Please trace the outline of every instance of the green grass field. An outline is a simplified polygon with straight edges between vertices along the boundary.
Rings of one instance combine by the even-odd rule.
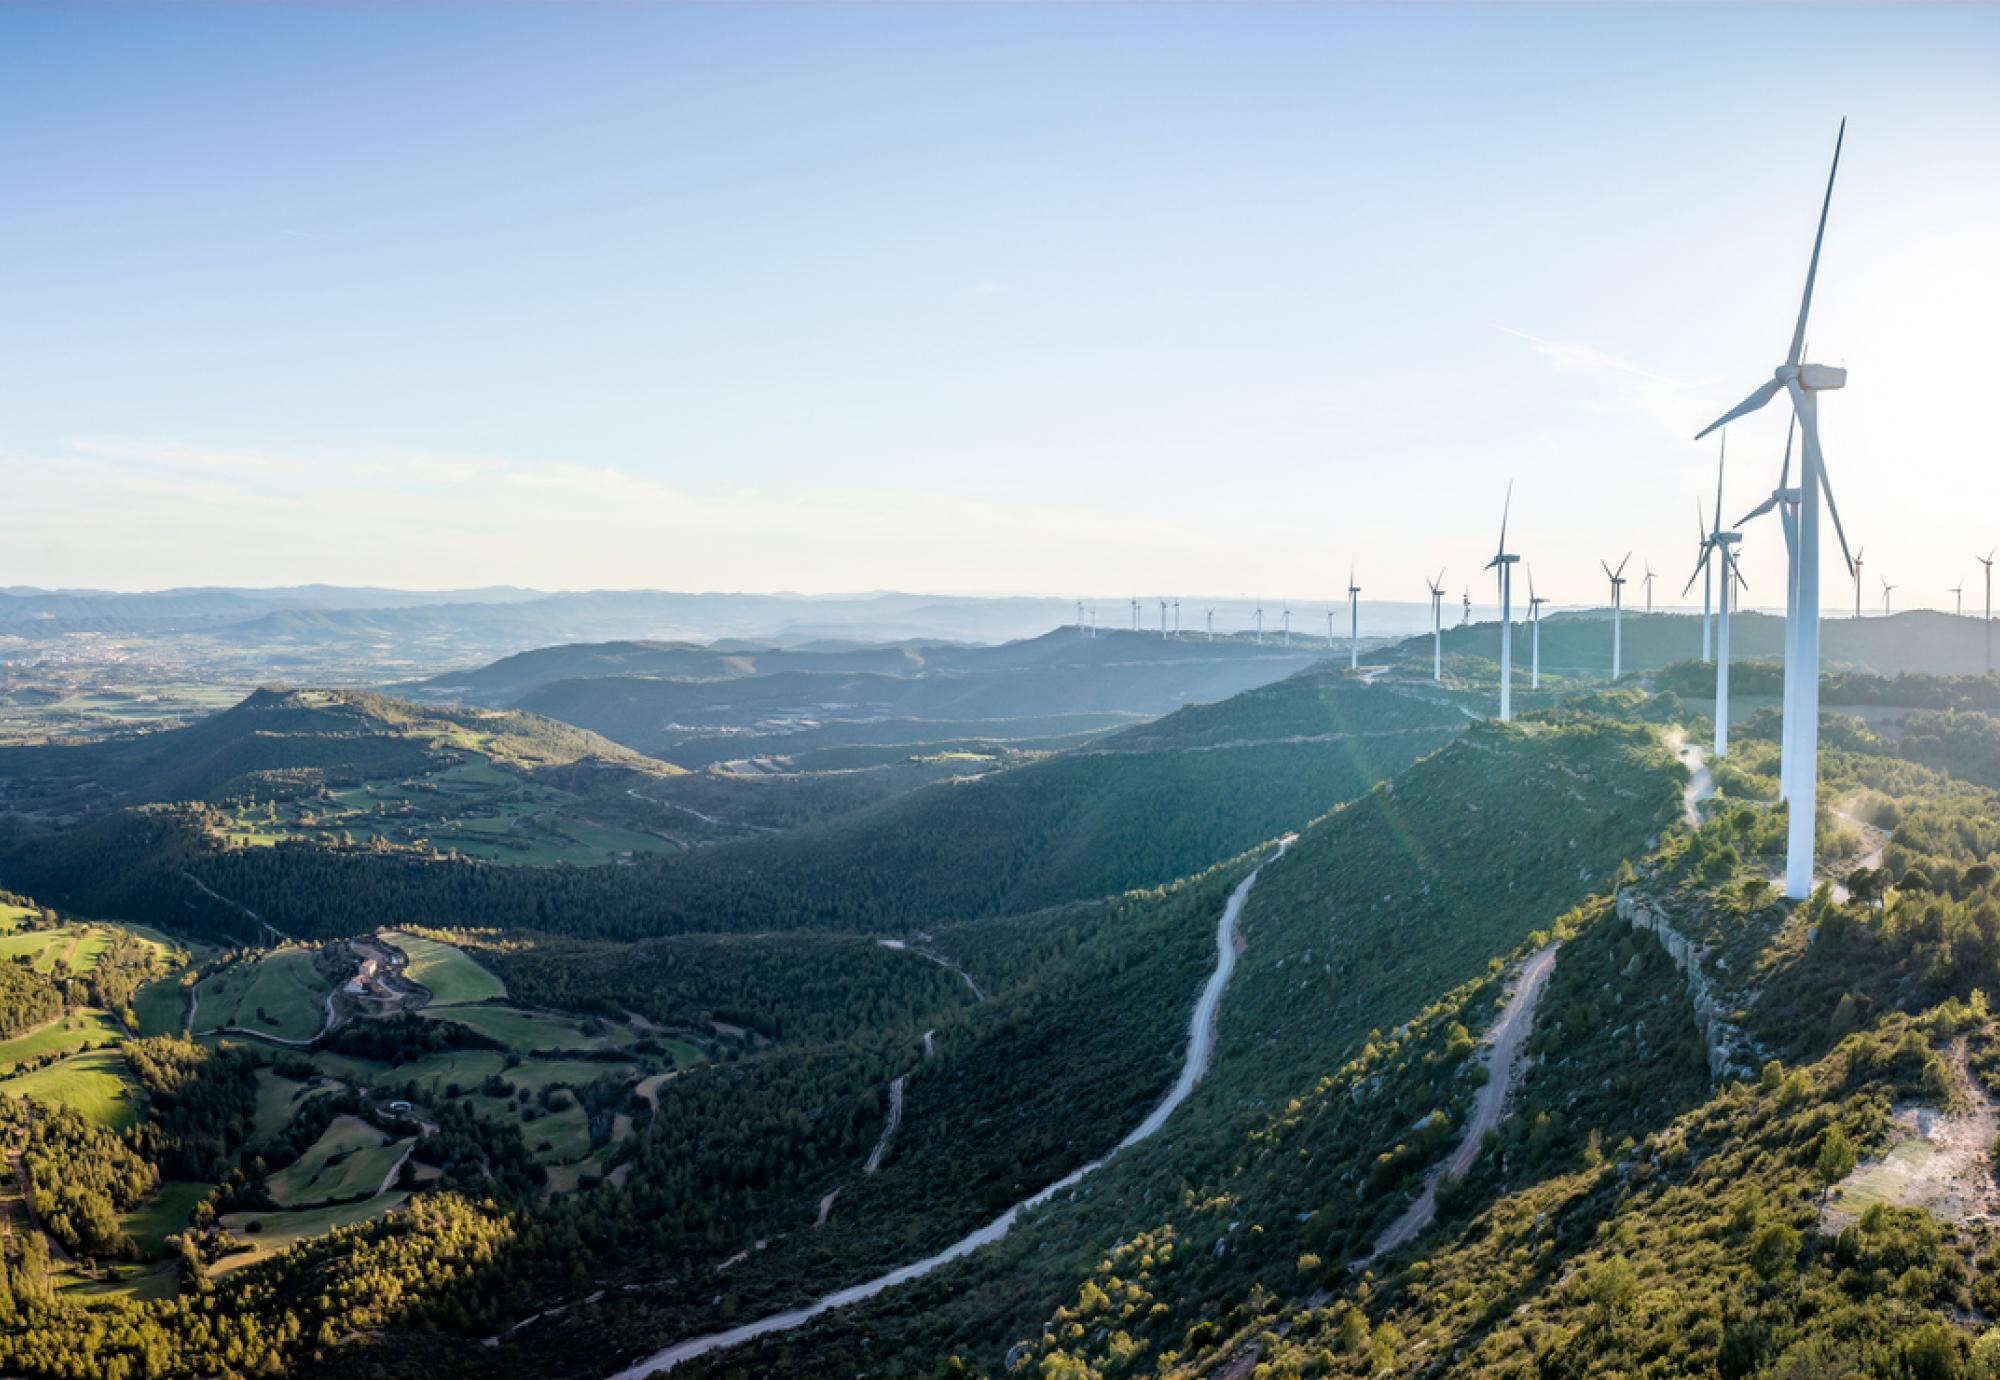
[[[306,1090],[306,1084],[280,1076],[266,1067],[256,1071],[257,1092],[253,1124],[249,1144],[254,1147],[264,1144],[289,1125],[306,1100],[298,1095]]]
[[[131,1080],[122,1055],[115,1050],[97,1050],[71,1056],[45,1068],[0,1081],[0,1094],[27,1096],[69,1107],[101,1124],[121,1129],[137,1121],[140,1092]]]
[[[233,1025],[297,1041],[311,1040],[324,1026],[326,997],[332,987],[315,969],[311,952],[286,946],[251,965],[236,964],[210,976],[199,985],[198,1023],[205,1032]]]
[[[300,1207],[374,1194],[410,1141],[394,1141],[360,1118],[344,1115],[336,1118],[316,1142],[294,1163],[269,1177],[269,1189],[274,1199],[288,1207]]]
[[[431,1005],[437,1007],[480,1002],[506,996],[506,988],[499,978],[455,946],[399,931],[384,931],[381,938],[409,956],[405,976],[431,992]]]
[[[0,901],[0,934],[12,932],[35,913],[31,910]]]
[[[249,1251],[230,1254],[211,1267],[212,1273],[224,1273],[269,1257],[299,1242],[379,1215],[401,1205],[408,1194],[394,1192],[362,1201],[328,1208],[273,1212],[252,1211],[228,1214],[220,1219],[222,1225],[253,1248]]]
[[[26,1060],[52,1052],[78,1049],[87,1044],[96,1044],[124,1037],[120,1026],[106,1013],[92,1008],[73,1012],[36,1031],[0,1042],[0,1070],[9,1069]]]
[[[188,1006],[186,990],[176,978],[163,978],[147,985],[134,996],[133,1004],[141,1036],[151,1036],[180,1033],[185,1027]]]
[[[142,1253],[150,1258],[163,1256],[166,1252],[165,1237],[185,1230],[194,1207],[208,1194],[213,1185],[175,1181],[163,1182],[151,1199],[121,1217],[120,1225],[138,1244]]]
[[[594,1037],[585,1033],[577,1022],[501,1006],[471,1006],[433,1010],[426,1008],[420,1014],[465,1025],[523,1054],[539,1050],[590,1050],[618,1048],[623,1042],[614,1036]]]

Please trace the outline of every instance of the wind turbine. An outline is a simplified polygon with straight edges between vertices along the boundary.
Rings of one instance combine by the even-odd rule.
[[[1646,601],[1645,610],[1648,615],[1652,612],[1652,585],[1657,576],[1651,571],[1649,560],[1642,561],[1644,569],[1642,580],[1644,586]]]
[[[1214,641],[1213,620],[1214,609],[1211,607],[1206,610],[1205,621],[1206,640],[1211,643]]]
[[[1611,677],[1614,682],[1622,676],[1622,631],[1621,624],[1622,602],[1622,585],[1626,582],[1622,574],[1631,554],[1629,550],[1615,571],[1603,560],[1599,561],[1610,581],[1613,641]]]
[[[1327,646],[1330,652],[1334,647],[1335,643],[1334,623],[1335,611],[1329,607],[1326,612],[1327,625],[1326,636]]]
[[[1740,528],[1765,513],[1776,509],[1779,513],[1787,557],[1787,595],[1781,723],[1790,723],[1797,712],[1796,703],[1800,681],[1797,637],[1800,624],[1798,617],[1797,509],[1802,497],[1800,490],[1790,486],[1790,467],[1797,420],[1795,415],[1788,423],[1788,434],[1779,484],[1764,502],[1740,519],[1736,526]],[[1780,755],[1779,800],[1784,801],[1791,799],[1791,773],[1798,764],[1789,756]]]
[[[1290,647],[1290,625],[1292,614],[1288,602],[1282,605],[1282,646]]]
[[[1501,625],[1499,719],[1503,722],[1511,721],[1511,567],[1520,557],[1505,551],[1505,537],[1511,506],[1511,480],[1503,504],[1503,520],[1495,556],[1487,564],[1486,569],[1496,569],[1501,607]]]
[[[1350,570],[1350,583],[1347,590],[1350,604],[1350,670],[1358,670],[1358,595],[1361,589],[1354,581],[1354,569],[1351,563]]]
[[[1090,635],[1094,640],[1097,630],[1097,609],[1094,605],[1089,609],[1090,617]]]
[[[1784,723],[1784,758],[1794,764],[1788,825],[1787,897],[1801,901],[1811,894],[1814,868],[1817,784],[1819,624],[1819,500],[1823,491],[1845,557],[1848,550],[1823,463],[1818,428],[1818,394],[1845,386],[1845,369],[1803,362],[1804,344],[1820,253],[1844,135],[1844,120],[1836,144],[1798,316],[1785,361],[1775,369],[1773,377],[1695,438],[1766,405],[1782,391],[1789,394],[1802,437],[1800,499],[1798,514],[1796,637],[1800,677],[1793,710]]]
[[[1441,613],[1441,603],[1444,593],[1441,582],[1443,573],[1442,568],[1436,581],[1427,581],[1433,606],[1434,664],[1434,682],[1441,683],[1442,632]]]
[[[1717,758],[1726,756],[1728,749],[1730,655],[1729,636],[1735,583],[1739,577],[1730,548],[1742,539],[1739,532],[1718,530],[1711,536],[1722,563],[1716,644],[1716,700],[1714,753]]]
[[[1082,600],[1077,600],[1076,604],[1077,628],[1080,636],[1088,636],[1088,631],[1085,623],[1084,606]]]
[[[1131,615],[1131,630],[1137,633],[1140,629],[1140,616],[1141,602],[1134,596],[1130,601]]]
[[[1865,548],[1856,550],[1849,559],[1854,585],[1854,615],[1857,620],[1862,617],[1862,577],[1863,555]]]
[[[1962,604],[1963,586],[1963,579],[1949,591],[1955,595],[1955,616],[1962,618],[1963,614]]]
[[[1263,610],[1260,599],[1255,608],[1255,639],[1256,645],[1263,645]]]
[[[1891,612],[1891,594],[1896,586],[1889,583],[1884,578],[1882,582],[1883,600],[1883,614],[1886,618]]]
[[[1173,631],[1175,638],[1179,637],[1181,629],[1180,616],[1180,600],[1175,600],[1173,606]]]
[[[1991,599],[1993,564],[1996,551],[2000,551],[2000,547],[1990,549],[1985,557],[1974,556],[1984,567],[1985,587],[1986,657],[1986,672],[1992,673],[1992,603]]]
[[[1166,639],[1170,636],[1168,624],[1168,617],[1169,601],[1161,597],[1159,601],[1160,613],[1160,627],[1162,638]]]
[[[1529,602],[1532,633],[1531,648],[1531,690],[1539,690],[1539,625],[1541,620],[1540,609],[1546,598],[1535,594],[1531,563],[1527,568],[1530,597]]]

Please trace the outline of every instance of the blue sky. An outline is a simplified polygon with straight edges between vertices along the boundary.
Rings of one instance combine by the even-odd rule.
[[[1596,559],[1627,550],[1685,578],[1696,491],[1712,491],[1714,452],[1690,435],[1769,374],[1787,340],[1837,120],[1852,121],[1812,332],[1815,356],[1851,367],[1851,388],[1825,406],[1826,448],[1844,518],[1903,603],[1937,603],[2000,533],[2000,463],[1976,425],[2000,294],[2000,8],[1227,6],[283,7],[147,5],[0,10],[0,455],[12,492],[0,582],[149,588],[191,582],[749,588],[1331,595],[1354,560],[1370,596],[1391,597],[1443,564],[1457,585],[1489,554],[1504,484],[1516,480],[1515,543],[1561,602],[1597,598]],[[1773,482],[1784,421],[1778,410],[1732,430],[1731,517]],[[1746,542],[1755,601],[1782,601],[1775,530]]]

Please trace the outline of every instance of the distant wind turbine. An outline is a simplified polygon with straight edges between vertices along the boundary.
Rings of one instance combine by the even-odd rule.
[[[1864,547],[1855,551],[1849,559],[1854,587],[1854,615],[1856,619],[1862,618],[1862,572]]]
[[[1175,600],[1173,607],[1174,611],[1173,618],[1173,628],[1174,636],[1178,638],[1181,630],[1180,609],[1180,601]]]
[[[1206,640],[1211,643],[1214,641],[1213,620],[1214,609],[1211,607],[1206,610],[1205,619]]]
[[[1350,582],[1348,589],[1350,608],[1350,670],[1358,669],[1358,595],[1361,590],[1355,582],[1354,567],[1350,565]]]
[[[1813,888],[1817,799],[1819,623],[1819,501],[1823,491],[1844,556],[1849,552],[1824,466],[1818,427],[1818,394],[1845,387],[1846,370],[1804,362],[1804,347],[1814,286],[1844,133],[1844,120],[1837,140],[1798,315],[1785,362],[1774,370],[1773,377],[1695,438],[1766,405],[1781,392],[1788,393],[1799,424],[1802,447],[1796,559],[1798,578],[1795,645],[1801,670],[1795,702],[1784,723],[1784,760],[1793,764],[1788,827],[1786,895],[1793,900],[1806,900]]]
[[[1963,617],[1962,601],[1963,591],[1963,579],[1949,591],[1955,595],[1955,616]]]
[[[1169,601],[1161,597],[1159,601],[1160,613],[1160,629],[1163,640],[1169,637],[1168,617]]]
[[[1644,571],[1642,582],[1644,586],[1646,602],[1645,610],[1648,615],[1652,612],[1652,588],[1656,575],[1651,571],[1649,560],[1642,560]]]
[[[1622,586],[1626,581],[1622,574],[1631,554],[1629,550],[1615,571],[1606,561],[1599,561],[1610,581],[1613,641],[1611,677],[1614,682],[1622,676],[1622,631],[1621,624],[1622,602]]]
[[[1441,584],[1443,572],[1442,568],[1436,581],[1427,581],[1433,607],[1434,663],[1434,682],[1441,683],[1442,632],[1441,613],[1441,603],[1444,592]]]
[[[1088,637],[1088,630],[1086,626],[1084,604],[1079,599],[1076,603],[1077,628],[1080,635]]]
[[[1282,646],[1290,647],[1290,628],[1292,613],[1287,602],[1282,605]]]
[[[1882,585],[1883,613],[1886,618],[1891,612],[1891,595],[1896,586],[1889,583],[1884,579]]]
[[[1140,629],[1140,601],[1134,596],[1130,601],[1131,611],[1131,630],[1137,633]]]
[[[1529,603],[1531,627],[1531,690],[1539,690],[1539,627],[1541,619],[1540,609],[1542,604],[1548,601],[1535,593],[1531,563],[1527,568],[1529,591]]]
[[[1511,480],[1503,504],[1503,519],[1496,553],[1485,568],[1496,570],[1501,605],[1499,719],[1503,722],[1511,721],[1511,567],[1520,557],[1506,551],[1506,532],[1511,506]]]
[[[1730,548],[1742,539],[1739,532],[1717,530],[1712,537],[1721,561],[1721,572],[1716,643],[1716,697],[1714,755],[1719,758],[1726,756],[1728,751],[1730,654],[1729,638],[1736,580],[1740,578]]]
[[[1985,669],[1989,674],[1992,670],[1992,604],[1991,595],[1993,566],[1996,551],[2000,551],[2000,547],[1991,548],[1985,557],[1974,556],[1984,567],[1985,589],[1986,656]]]
[[[1325,633],[1328,650],[1333,650],[1335,643],[1334,621],[1335,615],[1335,610],[1329,607],[1326,611],[1327,628]]]
[[[1255,641],[1257,645],[1263,645],[1263,610],[1260,599],[1256,606],[1255,613]]]

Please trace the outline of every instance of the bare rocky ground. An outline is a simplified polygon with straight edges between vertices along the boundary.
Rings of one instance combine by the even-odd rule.
[[[1951,1050],[1956,1109],[1948,1110],[1917,1104],[1900,1104],[1891,1113],[1892,1135],[1885,1151],[1861,1163],[1831,1194],[1821,1212],[1821,1231],[1836,1233],[1876,1203],[1923,1209],[1947,1223],[1990,1223],[2000,1218],[2000,1184],[1995,1181],[1994,1148],[1996,1133],[2000,1133],[2000,1110],[1968,1070],[1963,1038]]]

